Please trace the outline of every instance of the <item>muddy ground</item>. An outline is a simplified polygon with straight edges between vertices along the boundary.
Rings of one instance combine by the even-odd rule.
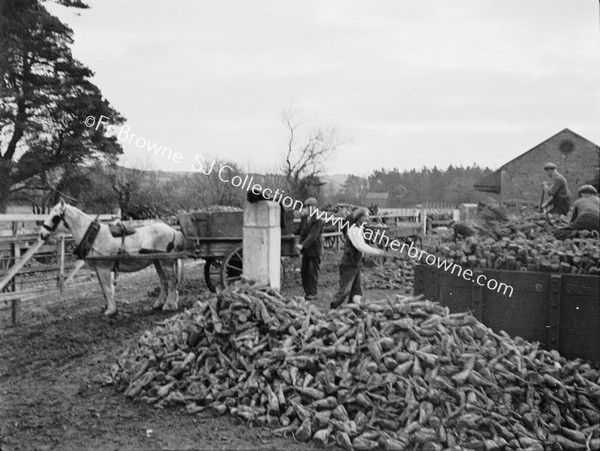
[[[160,450],[164,449],[229,450],[307,450],[310,445],[274,435],[270,429],[252,427],[235,419],[202,414],[191,416],[181,409],[159,409],[129,400],[109,386],[103,386],[101,378],[131,342],[136,341],[143,331],[174,313],[152,312],[151,307],[157,294],[158,280],[154,270],[147,269],[134,274],[119,274],[116,292],[120,314],[112,320],[102,317],[104,304],[99,285],[95,282],[62,300],[57,294],[22,302],[17,327],[11,325],[9,310],[0,310],[0,450]],[[180,288],[180,309],[189,307],[198,299],[210,296],[202,277],[202,263],[188,260],[185,267],[185,279]],[[327,251],[322,264],[318,306],[326,308],[337,287],[338,279],[337,265],[338,253]],[[286,262],[286,279],[282,291],[284,295],[303,295],[298,269],[299,259]],[[378,298],[393,295],[395,291],[366,289],[366,298]],[[370,272],[376,272],[377,268],[364,270],[368,279]]]

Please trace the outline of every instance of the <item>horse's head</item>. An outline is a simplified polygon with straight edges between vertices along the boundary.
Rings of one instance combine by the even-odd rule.
[[[67,228],[69,227],[65,221],[65,213],[67,205],[62,198],[61,198],[58,204],[55,205],[51,210],[48,216],[42,225],[42,228],[40,232],[40,238],[46,240],[50,235],[51,233],[55,232],[62,221],[63,225]]]

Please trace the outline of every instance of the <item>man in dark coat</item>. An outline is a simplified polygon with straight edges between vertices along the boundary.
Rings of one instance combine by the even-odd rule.
[[[578,190],[579,197],[574,203],[573,213],[571,219],[571,224],[576,230],[600,231],[600,200],[596,188],[591,185],[584,185]]]
[[[303,215],[301,220],[298,249],[302,253],[301,276],[306,300],[315,300],[317,296],[318,279],[321,259],[323,252],[323,243],[322,239],[323,221],[316,216],[317,202],[316,198],[308,198],[304,203]]]
[[[557,166],[552,163],[548,163],[543,167],[549,180],[542,183],[547,200],[544,205],[552,208],[547,213],[562,215],[567,215],[571,205],[571,194],[568,188],[566,178],[557,172]]]
[[[334,296],[330,306],[332,308],[338,308],[348,299],[355,302],[362,298],[361,275],[362,261],[364,255],[375,256],[382,256],[386,254],[385,250],[372,247],[365,243],[362,231],[364,226],[369,220],[369,210],[363,207],[359,207],[350,214],[346,219],[345,231],[346,233],[345,248],[344,253],[340,261],[339,271],[340,277],[339,288]]]

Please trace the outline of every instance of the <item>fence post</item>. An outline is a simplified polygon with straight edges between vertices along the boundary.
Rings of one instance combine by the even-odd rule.
[[[18,321],[20,306],[20,299],[11,299],[11,321],[13,326],[16,326]],[[20,257],[21,252],[20,243],[16,241],[12,244],[11,255],[13,261],[13,265],[16,264]],[[10,284],[7,291],[17,292],[17,276],[15,275]],[[15,220],[11,224],[12,235],[15,239],[18,234],[18,224]]]
[[[21,243],[16,241],[11,244],[11,257],[13,262],[13,266],[17,264],[20,259],[21,255]],[[11,281],[8,287],[8,291],[17,292],[17,274]]]
[[[20,299],[11,299],[11,317],[12,325],[15,326],[17,325],[17,321],[19,316],[20,304]]]
[[[57,277],[57,281],[58,287],[61,293],[64,291],[65,262],[65,238],[64,234],[62,234],[57,244],[57,251],[59,263],[58,273]]]
[[[337,224],[337,232],[338,234],[335,239],[336,239],[336,251],[339,252],[341,248],[341,237],[342,239],[341,230],[341,226],[339,222]]]

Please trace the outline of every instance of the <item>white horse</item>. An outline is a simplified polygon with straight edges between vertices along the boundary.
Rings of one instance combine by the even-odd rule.
[[[66,229],[70,231],[76,243],[80,244],[85,239],[89,244],[86,256],[116,256],[120,254],[156,253],[184,250],[184,238],[182,233],[163,223],[157,223],[137,228],[133,234],[123,237],[114,237],[106,224],[100,224],[95,238],[90,243],[88,230],[93,228],[94,219],[75,207],[67,204],[61,199],[59,203],[52,208],[47,219],[43,223],[40,237],[45,240],[63,223]],[[118,271],[133,272],[138,271],[154,263],[155,267],[160,279],[161,291],[154,305],[154,309],[171,310],[177,310],[178,302],[176,260],[172,259],[134,261],[129,259],[118,263]],[[115,261],[87,261],[95,269],[107,306],[104,314],[108,316],[116,315],[117,311],[114,295],[114,286],[111,279],[111,273],[115,268]]]

